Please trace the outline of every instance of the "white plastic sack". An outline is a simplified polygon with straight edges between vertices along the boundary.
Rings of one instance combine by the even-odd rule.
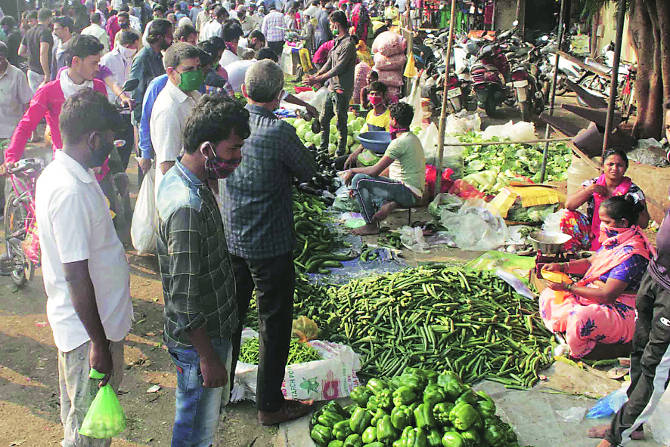
[[[144,176],[139,192],[131,223],[131,238],[133,246],[140,254],[153,253],[156,249],[156,213],[154,185],[155,183],[155,168],[152,167]]]
[[[311,101],[308,101],[308,103],[316,108],[320,115],[323,112],[326,100],[328,93],[328,89],[325,87],[321,87],[314,95]]]
[[[547,216],[541,228],[546,232],[558,233],[562,233],[560,227],[560,223],[564,215],[567,210],[565,209],[561,209]]]
[[[352,389],[360,385],[356,373],[361,367],[359,355],[354,352],[350,346],[325,341],[313,340],[308,343],[322,356],[321,360],[286,366],[284,380],[282,384],[282,392],[285,398],[293,400],[329,400],[349,396]],[[231,400],[233,402],[248,399],[255,401],[258,365],[254,365],[238,362],[236,366],[233,390]],[[242,333],[241,340],[242,344],[246,339],[258,337],[258,333],[251,329],[245,328]]]
[[[481,130],[481,119],[478,113],[474,112],[469,112],[464,109],[455,114],[451,114],[447,116],[445,128],[445,135],[462,135],[472,131],[477,132]]]
[[[503,139],[509,139],[513,141],[528,141],[536,139],[535,130],[535,124],[521,121],[516,124],[510,121],[503,125],[488,126],[483,132],[482,136],[485,141],[489,141],[495,137]]]
[[[417,126],[422,124],[423,114],[423,110],[421,104],[421,90],[419,86],[419,82],[417,78],[413,78],[411,82],[411,90],[408,96],[405,97],[399,100],[410,105],[414,108],[414,114],[411,126]],[[398,92],[399,94],[399,88],[397,88]],[[434,128],[435,126],[433,123],[432,125]],[[425,146],[424,149],[425,152]]]
[[[670,424],[668,424],[668,416],[670,413],[670,391],[666,390],[649,420],[648,426],[649,425],[655,441],[664,446],[670,445]]]
[[[436,165],[436,157],[439,138],[438,140],[439,133],[436,124],[432,122],[429,126],[421,131],[418,136],[423,148],[425,161],[428,164]]]
[[[454,240],[458,248],[465,250],[493,250],[503,245],[509,236],[507,227],[504,221],[500,216],[492,214],[485,206],[485,202],[479,200],[468,200],[456,213],[445,210],[441,211],[440,222],[446,229],[448,233],[454,236]]]

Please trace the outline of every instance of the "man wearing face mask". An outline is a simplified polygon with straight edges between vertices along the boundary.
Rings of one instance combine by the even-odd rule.
[[[133,311],[129,287],[129,270],[123,247],[116,234],[103,193],[91,169],[102,164],[113,148],[114,131],[119,122],[119,115],[103,95],[88,88],[71,95],[63,105],[60,119],[64,150],[57,151],[54,161],[45,168],[37,181],[35,203],[40,242],[44,284],[47,296],[47,315],[58,352],[61,420],[64,430],[62,445],[109,445],[112,439],[94,440],[79,434],[82,421],[97,391],[98,382],[89,378],[89,369],[93,368],[105,375],[99,385],[109,383],[117,391],[123,377],[124,339],[130,330]]]
[[[147,39],[148,46],[144,46],[137,54],[133,61],[130,74],[129,79],[139,79],[138,87],[132,92],[132,98],[135,104],[142,104],[143,98],[149,83],[156,77],[165,73],[161,52],[166,49],[172,44],[173,34],[173,27],[167,20],[161,19],[154,19],[149,26],[148,24]],[[133,121],[136,126],[139,125],[141,117],[141,107],[136,107],[133,111]]]
[[[353,93],[354,73],[357,57],[355,44],[358,38],[348,35],[348,22],[344,11],[335,11],[329,16],[329,20],[332,32],[335,37],[335,42],[326,62],[314,76],[305,76],[305,81],[308,85],[321,84],[327,81],[329,91],[324,109],[320,119],[322,129],[328,129],[333,116],[337,116],[337,125],[339,136],[337,155],[341,156],[346,153],[347,143],[347,116],[348,106]],[[321,150],[326,150],[329,143],[329,132],[322,132]]]
[[[292,188],[294,177],[305,182],[316,173],[313,157],[297,136],[294,127],[273,115],[283,95],[284,75],[278,64],[269,60],[261,60],[252,65],[246,72],[242,91],[248,102],[246,108],[250,114],[251,135],[243,147],[243,152],[250,163],[244,163],[223,182],[222,200],[225,232],[235,274],[239,323],[233,337],[233,361],[230,369],[232,381],[239,352],[242,326],[254,288],[259,311],[261,346],[257,386],[258,421],[267,426],[297,418],[310,411],[311,405],[284,399],[281,389],[287,358],[291,333],[295,279],[292,254],[295,247],[292,206]],[[265,178],[272,181],[258,181]]]
[[[64,101],[75,93],[86,88],[93,89],[106,96],[106,87],[103,81],[94,78],[98,71],[98,65],[103,47],[95,37],[86,35],[76,35],[68,43],[66,49],[70,63],[67,69],[61,71],[57,79],[46,84],[35,93],[28,109],[14,131],[10,144],[5,153],[5,164],[14,163],[21,159],[25,149],[26,143],[32,133],[37,127],[41,119],[45,118],[51,130],[52,145],[55,152],[63,147],[59,128],[59,118]],[[100,177],[101,179],[107,168],[103,167]]]
[[[155,186],[157,192],[163,177],[174,164],[182,148],[183,142],[182,138],[184,126],[200,96],[199,90],[204,80],[199,61],[200,51],[197,47],[183,42],[176,42],[167,50],[164,61],[168,78],[166,86],[157,97],[153,107],[150,122],[150,135],[155,153],[156,169],[156,177]]]
[[[164,340],[177,371],[176,408],[171,445],[182,447],[212,445],[222,406],[228,403],[232,381],[227,378],[231,367],[231,334],[236,329],[238,320],[235,298],[235,281],[226,243],[221,216],[215,195],[210,187],[233,172],[242,159],[241,145],[249,135],[249,113],[235,101],[221,96],[205,95],[194,108],[184,127],[184,154],[166,175],[158,188],[156,207],[158,212],[158,236],[157,249],[164,294]]]

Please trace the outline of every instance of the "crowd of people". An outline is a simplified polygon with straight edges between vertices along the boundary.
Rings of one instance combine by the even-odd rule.
[[[36,182],[35,207],[49,322],[58,351],[61,410],[65,446],[93,445],[78,429],[97,389],[88,377],[89,366],[106,375],[100,383],[118,388],[123,376],[123,342],[131,327],[133,314],[123,236],[114,213],[121,205],[115,195],[134,153],[142,175],[155,176],[157,254],[164,295],[164,338],[177,375],[176,408],[172,438],[173,446],[211,445],[222,406],[229,400],[240,344],[242,325],[254,293],[260,321],[260,360],[257,391],[258,421],[267,426],[296,418],[311,411],[311,402],[285,401],[281,390],[291,334],[295,273],[292,260],[295,243],[292,209],[293,181],[307,181],[315,175],[314,155],[304,146],[293,127],[273,114],[282,100],[296,104],[328,128],[333,117],[337,117],[339,155],[346,153],[347,113],[352,98],[358,41],[368,39],[369,13],[360,0],[304,4],[269,1],[229,3],[180,1],[172,4],[117,0],[87,1],[82,4],[24,12],[19,20],[3,16],[0,46],[0,138],[7,143],[0,171],[3,175],[23,157],[28,143],[48,138],[54,155]],[[380,199],[413,203],[424,185],[412,179],[424,157],[407,131],[414,110],[404,103],[387,110],[384,85],[373,85],[366,100],[375,105],[368,125],[395,126],[398,140],[379,167],[397,166]],[[324,60],[303,78],[307,83],[328,88],[326,105],[322,111],[284,91],[285,74],[278,63],[290,32],[305,33],[313,51],[328,42]],[[363,205],[375,204],[359,173],[353,185]],[[384,169],[373,169],[365,178],[380,176]],[[352,158],[347,175],[358,173]],[[323,132],[322,146],[328,147],[329,132]]]
[[[141,173],[154,177],[156,249],[164,296],[164,340],[177,374],[176,407],[172,438],[173,446],[211,445],[223,405],[229,400],[240,344],[242,324],[255,294],[260,331],[257,395],[258,422],[269,426],[299,417],[311,411],[312,403],[285,400],[281,391],[290,340],[295,282],[292,186],[315,176],[314,154],[303,145],[292,126],[274,115],[282,100],[302,107],[323,129],[320,150],[328,150],[331,120],[335,118],[338,136],[335,164],[359,205],[366,224],[353,232],[362,235],[378,233],[380,224],[396,206],[411,207],[425,199],[425,160],[421,142],[409,129],[415,112],[410,104],[391,101],[376,71],[368,72],[367,86],[354,90],[354,73],[364,44],[373,38],[370,16],[384,17],[383,32],[408,11],[408,2],[316,1],[302,3],[273,0],[231,3],[210,0],[151,3],[141,0],[86,1],[72,6],[23,12],[19,21],[8,15],[0,20],[0,141],[6,142],[0,175],[23,157],[28,142],[49,138],[54,157],[36,182],[35,208],[49,321],[57,348],[64,446],[94,445],[78,429],[97,389],[88,378],[89,366],[105,374],[103,381],[118,389],[123,375],[123,342],[133,323],[128,271],[120,223],[112,215],[123,206],[113,192],[128,186],[124,176],[134,153]],[[668,370],[659,367],[670,351],[670,304],[667,251],[669,221],[660,226],[657,254],[640,229],[650,222],[643,192],[624,175],[629,162],[624,152],[615,150],[605,155],[603,173],[567,199],[562,230],[573,237],[566,248],[597,250],[592,258],[544,266],[545,270],[583,276],[577,284],[555,283],[540,296],[540,312],[548,328],[564,335],[574,357],[603,355],[603,346],[633,350],[633,378],[628,403],[616,416],[611,427],[594,431],[609,446],[638,435],[645,417],[667,382]],[[284,90],[285,74],[280,63],[290,33],[301,34],[315,66],[304,73],[303,82],[328,89],[321,111]],[[347,156],[347,113],[353,101],[368,109],[365,130],[388,130],[393,140],[380,157],[360,147]],[[576,211],[586,203],[586,215]]]

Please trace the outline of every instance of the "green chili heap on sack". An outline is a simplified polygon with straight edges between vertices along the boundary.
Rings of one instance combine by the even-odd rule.
[[[494,380],[513,388],[527,388],[539,380],[538,372],[552,363],[552,335],[544,326],[538,314],[537,303],[516,293],[510,286],[493,274],[464,270],[451,266],[436,266],[410,269],[397,273],[352,280],[341,287],[313,288],[308,295],[296,294],[295,314],[306,315],[316,321],[324,339],[349,345],[361,356],[362,368],[359,375],[363,377],[392,377],[399,374],[408,366],[439,370],[449,369],[455,371],[469,384],[482,379]]]

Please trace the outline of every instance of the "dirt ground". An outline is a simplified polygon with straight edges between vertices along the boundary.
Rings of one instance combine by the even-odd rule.
[[[40,446],[57,445],[61,442],[62,430],[59,418],[59,401],[56,350],[46,316],[46,299],[40,270],[24,289],[17,290],[7,277],[0,277],[0,446]],[[170,441],[174,407],[175,370],[163,346],[161,337],[163,300],[156,262],[152,256],[139,256],[128,250],[128,259],[131,271],[131,292],[135,313],[135,321],[127,340],[125,355],[126,369],[120,393],[120,401],[126,413],[128,428],[114,444],[120,446],[168,446]],[[264,428],[257,423],[253,403],[245,402],[228,406],[217,436],[216,446],[244,447],[253,445],[257,447],[274,445],[277,428]],[[484,118],[484,124],[501,124],[511,119],[518,120],[518,112],[504,109],[500,118],[495,121]],[[135,163],[131,161],[130,174],[133,203],[138,189]],[[33,148],[26,156],[48,153],[48,150]],[[154,385],[160,385],[160,391],[152,393],[146,391]]]

